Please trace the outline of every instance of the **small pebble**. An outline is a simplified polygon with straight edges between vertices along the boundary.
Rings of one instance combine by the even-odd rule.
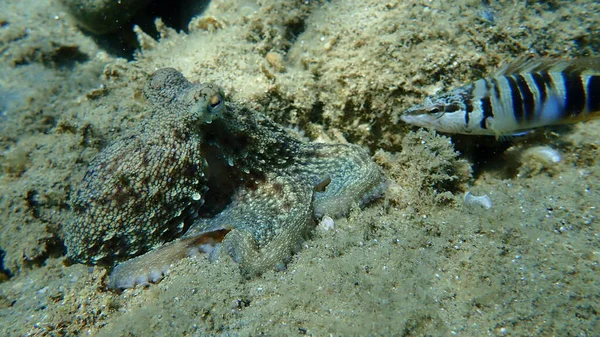
[[[286,69],[285,68],[283,61],[283,56],[278,53],[274,52],[270,52],[266,54],[266,59],[269,64],[278,72],[282,72]]]

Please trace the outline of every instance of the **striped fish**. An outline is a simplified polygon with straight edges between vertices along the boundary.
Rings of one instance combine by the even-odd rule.
[[[471,84],[428,98],[422,103],[405,110],[400,117],[404,122],[427,128],[432,128],[440,132],[479,135],[492,135],[497,136],[522,134],[534,128],[551,125],[575,123],[600,117],[600,57],[592,57],[569,60],[563,59],[523,59],[504,67],[494,76],[481,79]]]

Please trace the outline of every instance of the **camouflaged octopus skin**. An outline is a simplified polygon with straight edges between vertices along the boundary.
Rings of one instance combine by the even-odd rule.
[[[387,183],[381,171],[364,150],[355,145],[305,143],[290,135],[281,127],[257,112],[224,102],[222,90],[215,85],[190,83],[182,74],[169,67],[153,73],[143,91],[155,110],[153,116],[133,132],[104,149],[90,164],[82,182],[72,197],[71,204],[76,216],[65,228],[68,256],[75,261],[86,263],[118,264],[111,274],[110,287],[125,288],[160,280],[171,264],[181,258],[201,252],[209,252],[213,259],[223,252],[230,254],[246,275],[253,276],[271,268],[282,269],[314,225],[314,220],[326,214],[336,217],[346,214],[353,205],[362,205],[382,195]]]

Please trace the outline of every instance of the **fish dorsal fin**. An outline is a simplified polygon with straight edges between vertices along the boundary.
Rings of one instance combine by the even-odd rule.
[[[585,74],[600,74],[600,57],[587,57],[574,59],[552,58],[539,58],[524,56],[526,57],[520,57],[509,63],[502,65],[495,74],[495,76],[506,76],[516,74],[543,72],[547,72],[552,73],[561,72]]]

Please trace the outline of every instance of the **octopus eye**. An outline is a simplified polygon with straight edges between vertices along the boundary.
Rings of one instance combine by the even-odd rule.
[[[208,107],[211,113],[216,113],[220,112],[224,105],[224,101],[221,95],[220,94],[216,94],[211,97],[210,98],[208,102]]]

